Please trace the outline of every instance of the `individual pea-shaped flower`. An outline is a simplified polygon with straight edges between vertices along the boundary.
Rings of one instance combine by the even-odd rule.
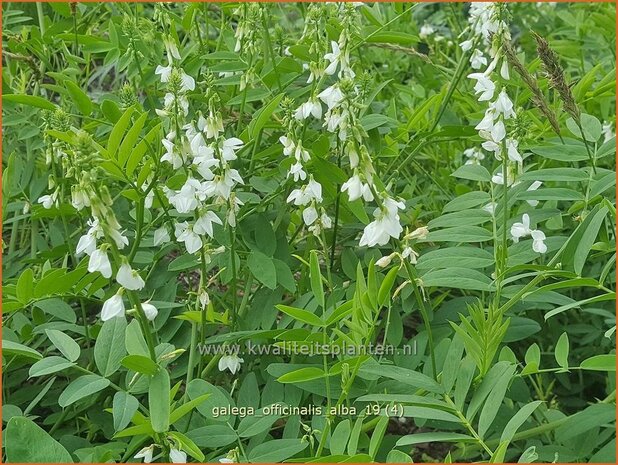
[[[143,448],[133,457],[137,459],[142,458],[143,458],[143,462],[146,463],[151,463],[153,459],[154,450],[155,444],[151,444],[151,445]]]
[[[149,321],[154,321],[154,320],[158,314],[158,310],[155,306],[150,303],[150,300],[147,301],[141,304],[142,310],[143,310],[146,317]]]
[[[141,290],[145,285],[145,283],[137,271],[132,269],[128,262],[124,261],[117,272],[116,279],[119,284],[127,289],[132,290]]]
[[[220,371],[224,371],[227,369],[233,374],[240,370],[241,364],[245,361],[236,354],[231,354],[222,356],[218,363],[218,367]]]
[[[123,292],[123,288],[119,288],[116,294],[104,302],[101,313],[101,320],[106,321],[116,317],[125,316],[125,308],[122,296]]]
[[[183,451],[175,448],[171,448],[169,456],[172,463],[187,463],[187,454]]]
[[[108,257],[107,252],[107,247],[108,246],[104,245],[94,251],[90,256],[88,267],[88,271],[91,273],[99,272],[106,278],[110,278],[112,273],[111,264]]]

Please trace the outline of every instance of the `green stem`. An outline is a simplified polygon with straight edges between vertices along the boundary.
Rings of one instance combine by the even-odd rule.
[[[428,343],[432,367],[433,378],[437,380],[437,370],[434,349],[434,341],[428,313],[421,293],[416,282],[417,276],[415,270],[407,260],[403,260],[404,265],[413,289],[413,291],[419,307],[423,321],[425,327],[428,335]]]

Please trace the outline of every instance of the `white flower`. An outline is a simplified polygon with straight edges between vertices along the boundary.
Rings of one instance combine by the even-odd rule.
[[[602,127],[602,133],[604,137],[604,142],[607,142],[612,139],[615,135],[613,132],[612,128],[612,124],[609,122],[604,122],[604,123]]]
[[[198,296],[199,302],[200,300],[201,308],[204,309],[209,304],[210,300],[209,294],[207,293],[206,289],[202,288],[199,293]]]
[[[330,61],[330,63],[324,72],[329,75],[334,74],[337,68],[339,62],[341,58],[341,51],[339,45],[336,41],[331,41],[331,46],[332,52],[324,54],[324,59]]]
[[[201,215],[195,223],[193,227],[193,231],[198,234],[203,235],[207,235],[213,238],[213,223],[220,224],[221,226],[222,222],[221,220],[213,211],[207,211]]]
[[[538,189],[542,184],[542,182],[540,181],[534,181],[527,190],[528,191],[534,191]],[[539,204],[539,200],[527,200],[527,202],[530,206],[535,207]]]
[[[170,240],[169,232],[165,226],[163,226],[154,231],[154,236],[153,245],[156,246],[169,242]]]
[[[523,214],[522,218],[522,222],[515,222],[511,227],[510,231],[512,238],[515,243],[519,242],[519,239],[531,235],[533,231],[530,227],[530,219],[528,214]]]
[[[322,115],[322,106],[316,99],[311,99],[301,105],[296,111],[294,116],[298,120],[304,120],[311,116],[315,117],[316,119],[320,119]]]
[[[284,146],[284,148],[283,152],[285,156],[288,156],[292,154],[295,148],[295,144],[292,138],[285,136],[281,136],[279,139],[280,143]]]
[[[399,221],[398,209],[404,209],[406,204],[397,201],[389,197],[385,197],[382,208],[377,208],[373,213],[375,220],[366,226],[359,242],[360,247],[365,246],[372,247],[376,245],[384,246],[391,238],[398,238],[403,229]]]
[[[306,179],[307,175],[303,168],[303,165],[299,162],[297,162],[293,165],[292,165],[288,173],[288,176],[293,174],[293,178],[296,183],[300,180],[304,181]]]
[[[473,44],[473,40],[468,40],[461,42],[459,45],[464,52],[468,51],[472,48]]]
[[[187,463],[187,454],[184,452],[180,450],[171,447],[169,456],[172,463]]]
[[[427,37],[431,35],[435,32],[433,27],[429,24],[425,23],[420,29],[419,33],[419,37],[422,39],[426,39]]]
[[[500,74],[503,79],[508,80],[510,79],[510,76],[508,63],[506,59],[504,59],[500,70]]]
[[[196,197],[196,188],[201,187],[200,182],[190,177],[185,183],[180,190],[168,198],[170,202],[178,212],[182,214],[189,213],[196,209],[198,205],[198,201]]]
[[[145,283],[137,271],[132,269],[130,265],[125,261],[120,267],[118,271],[116,276],[116,280],[119,284],[127,289],[132,290],[141,290],[145,285]]]
[[[504,115],[504,119],[508,119],[512,118],[516,116],[513,107],[514,107],[513,103],[508,96],[504,88],[500,93],[496,101],[489,106],[494,109],[497,113],[501,113]]]
[[[404,248],[401,255],[403,259],[407,258],[410,262],[411,264],[416,265],[419,254],[410,247],[409,246]]]
[[[329,110],[330,110],[339,105],[343,101],[344,95],[336,84],[329,87],[322,91],[318,96],[327,106]]]
[[[413,231],[410,233],[406,235],[404,239],[409,240],[414,240],[418,239],[422,240],[426,238],[429,233],[429,229],[425,226],[424,226],[417,228]]]
[[[50,209],[57,203],[58,191],[54,191],[52,194],[48,195],[41,196],[37,201],[38,203],[42,204],[45,209]]]
[[[101,313],[101,320],[106,321],[119,316],[124,316],[125,312],[125,308],[124,303],[122,298],[122,294],[121,289],[113,296],[104,302]]]
[[[470,62],[473,69],[479,69],[483,66],[487,66],[487,60],[485,56],[484,58],[483,52],[478,49],[475,49],[470,59]]]
[[[546,238],[545,234],[539,230],[531,230],[531,234],[533,241],[532,247],[535,252],[540,253],[544,253],[547,251],[547,247],[544,241]]]
[[[182,82],[181,89],[183,91],[193,91],[195,88],[195,83],[194,78],[188,75],[181,70],[181,84]]]
[[[482,94],[478,97],[478,101],[487,101],[492,99],[495,91],[495,85],[488,76],[483,73],[472,73],[466,77],[477,80],[477,82],[474,87],[475,94]]]
[[[148,301],[147,301],[141,304],[142,308],[146,317],[149,321],[154,321],[154,320],[158,314],[158,309]]]
[[[362,197],[366,202],[372,201],[374,197],[370,187],[368,183],[363,183],[357,173],[347,181],[342,185],[341,190],[343,192],[348,192],[349,200],[351,202],[356,200]]]
[[[226,457],[224,458],[220,458],[219,461],[221,463],[235,463],[234,460],[230,459]]]
[[[198,251],[202,246],[202,241],[199,235],[195,233],[190,225],[186,222],[185,222],[175,224],[175,236],[179,242],[184,242],[188,253],[192,254]]]
[[[171,134],[161,141],[166,151],[160,160],[161,162],[166,161],[171,164],[174,169],[178,169],[183,166],[183,160],[179,153],[175,149],[174,143],[170,140],[170,136],[173,137],[173,135]]]
[[[104,236],[104,234],[102,229],[97,218],[96,217],[91,220],[88,220],[88,224],[90,227],[87,233],[81,236],[78,242],[76,249],[76,254],[79,255],[83,253],[90,255],[96,250],[96,239]]]
[[[173,65],[164,66],[158,65],[155,70],[155,74],[161,76],[161,82],[166,83],[168,82],[171,75],[173,69]]]
[[[93,273],[98,271],[106,278],[110,278],[112,273],[111,265],[106,251],[102,247],[93,251],[90,257],[88,265],[88,272]]]
[[[485,156],[482,151],[476,148],[470,148],[463,151],[464,155],[468,158],[465,163],[466,165],[477,164],[475,165],[480,165],[480,161],[484,160]]]
[[[312,200],[316,200],[318,203],[322,203],[322,186],[317,182],[310,176],[308,184],[299,189],[292,191],[286,200],[288,203],[293,201],[294,205],[301,206],[309,204]]]
[[[243,147],[244,143],[238,138],[234,137],[232,138],[224,140],[221,146],[221,153],[224,160],[229,161],[236,160],[237,156],[236,155],[236,151]]]
[[[391,255],[383,256],[375,262],[375,265],[381,268],[384,268],[388,266],[391,262],[394,254],[389,254]]]
[[[79,211],[86,207],[90,207],[91,204],[89,195],[83,190],[82,190],[77,187],[72,188],[71,195],[71,202],[73,207]]]
[[[241,364],[245,361],[239,357],[235,353],[230,355],[226,355],[222,356],[218,363],[218,367],[220,371],[224,371],[227,369],[233,374],[240,370]]]
[[[494,214],[497,203],[495,202],[489,202],[489,203],[483,206],[482,209],[492,215]]]
[[[304,209],[302,215],[303,215],[303,219],[306,225],[309,226],[314,223],[317,219],[318,217],[318,213],[314,205],[312,205],[309,207]]]
[[[219,132],[223,132],[224,130],[222,118],[219,114],[214,115],[211,111],[209,115],[203,123],[204,124],[202,130],[205,130],[207,138],[213,138],[217,136]],[[198,121],[198,128],[200,124]]]
[[[507,139],[506,141],[507,153],[509,160],[516,162],[522,163],[523,161],[522,157],[521,156],[518,151],[518,141],[513,139]]]
[[[144,463],[151,463],[153,458],[154,444],[151,445],[140,450],[134,457],[135,458],[143,458]]]

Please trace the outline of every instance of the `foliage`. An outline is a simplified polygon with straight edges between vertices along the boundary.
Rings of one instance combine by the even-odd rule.
[[[458,3],[284,4],[183,3],[3,3],[3,342],[3,458],[8,462],[187,462],[390,462],[433,461],[548,462],[615,462],[615,10],[610,4]]]

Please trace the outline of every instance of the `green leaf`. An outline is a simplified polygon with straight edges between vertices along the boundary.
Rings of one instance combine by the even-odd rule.
[[[443,209],[443,213],[458,211],[467,209],[487,204],[491,201],[491,197],[487,192],[479,191],[473,191],[459,196],[447,203]]]
[[[567,201],[576,201],[583,200],[584,198],[583,194],[571,189],[563,188],[543,188],[545,189],[540,189],[522,192],[518,194],[517,198],[523,200],[544,200]]]
[[[29,95],[7,94],[2,96],[3,101],[12,102],[44,109],[49,110],[56,110],[58,107],[48,100],[41,97]]]
[[[309,445],[309,441],[302,441],[299,439],[275,439],[275,440],[264,442],[254,447],[249,454],[249,460],[254,463],[272,463],[281,462],[291,457],[304,450]]]
[[[465,164],[456,170],[451,176],[458,178],[472,180],[476,181],[487,182],[491,181],[491,175],[487,169],[481,165],[471,164]]]
[[[277,285],[277,275],[275,266],[272,259],[261,252],[253,250],[249,255],[247,261],[247,265],[256,279],[270,289],[275,289]]]
[[[117,158],[117,151],[120,146],[122,140],[125,133],[131,122],[131,117],[134,111],[133,107],[128,107],[120,118],[114,126],[108,138],[107,151],[110,157]]]
[[[6,459],[7,463],[74,463],[71,454],[58,442],[31,420],[25,417],[17,416],[11,418],[8,423],[5,432],[5,438],[4,445],[6,453]]]
[[[255,413],[254,415],[243,418],[238,425],[237,430],[239,437],[244,438],[253,437],[268,431],[271,427],[280,417],[278,414],[264,414],[264,407]]]
[[[595,117],[585,113],[580,114],[581,129],[572,117],[569,117],[566,122],[568,128],[574,136],[580,139],[585,139],[590,142],[594,142],[598,141],[602,134],[602,126],[599,120]]]
[[[122,167],[125,165],[139,137],[141,131],[148,116],[147,111],[138,117],[138,118],[131,126],[127,132],[120,145],[118,151],[118,161]],[[111,151],[109,155],[113,155]]]
[[[374,430],[370,440],[369,449],[369,454],[374,461],[380,445],[381,444],[389,422],[390,417],[386,416],[381,416]]]
[[[482,242],[488,241],[493,239],[493,236],[490,231],[484,228],[476,226],[462,226],[443,229],[435,231],[430,231],[426,238],[422,242],[459,242],[463,243]]]
[[[397,446],[404,446],[427,443],[434,442],[475,442],[476,440],[474,437],[458,433],[452,433],[432,432],[430,433],[420,433],[403,436],[396,443]]]
[[[338,423],[333,432],[330,441],[330,450],[332,454],[337,455],[344,454],[346,446],[347,445],[351,430],[351,422],[348,418]]]
[[[430,377],[418,372],[404,368],[390,365],[366,364],[360,368],[360,374],[365,374],[393,379],[401,383],[430,391],[436,393],[443,393],[444,391],[443,387]]]
[[[54,356],[50,356],[38,361],[30,367],[29,372],[29,377],[35,377],[42,376],[54,373],[65,370],[76,365],[62,357]]]
[[[569,417],[556,431],[557,440],[562,443],[582,434],[588,434],[596,428],[605,424],[610,424],[614,425],[616,420],[616,415],[615,404],[607,403],[609,404],[598,403],[589,406],[584,410],[577,413]]]
[[[567,370],[569,366],[568,362],[569,348],[569,341],[568,334],[564,331],[558,340],[556,345],[554,354],[557,362],[560,367]]]
[[[58,399],[58,404],[64,408],[86,397],[88,397],[104,389],[109,386],[110,381],[97,375],[85,375],[76,379],[69,384],[60,395]]]
[[[322,378],[326,375],[322,369],[315,367],[307,367],[303,368],[289,372],[277,378],[277,381],[281,383],[297,383],[311,380],[316,379]]]
[[[274,112],[278,107],[280,102],[285,94],[281,93],[273,98],[268,104],[264,106],[255,114],[254,118],[248,127],[248,134],[250,139],[254,139],[260,131],[266,124],[271,118]]]
[[[542,401],[534,401],[527,404],[520,409],[509,421],[503,431],[501,437],[500,442],[510,442],[513,438],[518,430],[536,409],[540,405],[544,402]]]
[[[121,361],[126,354],[124,340],[127,323],[124,317],[117,317],[104,322],[95,344],[94,351],[94,357],[95,363],[99,371],[103,376],[108,377],[117,371],[121,365]]]
[[[275,306],[277,309],[299,321],[303,322],[310,325],[320,327],[324,325],[321,319],[316,315],[306,310],[305,310],[280,304]]]
[[[71,98],[76,105],[79,110],[83,115],[88,116],[92,113],[93,107],[92,102],[86,93],[82,91],[78,85],[71,81],[67,80],[65,84]]]
[[[418,270],[426,270],[436,268],[451,268],[456,264],[457,268],[478,269],[489,267],[494,264],[494,255],[487,250],[476,247],[458,246],[460,247],[452,247],[434,250],[422,254],[419,258],[416,266]]]
[[[381,306],[385,305],[387,301],[391,295],[391,291],[397,277],[399,271],[399,267],[393,267],[387,274],[382,282],[378,291],[378,304]]]
[[[424,287],[443,287],[465,289],[474,290],[489,291],[492,285],[492,280],[482,273],[472,269],[455,267],[451,268],[430,271],[420,277]]]
[[[588,174],[583,170],[575,168],[547,168],[549,169],[534,170],[523,173],[519,178],[522,181],[560,181],[571,182],[586,181],[588,178]]]
[[[316,250],[312,250],[310,254],[310,278],[311,286],[313,294],[321,307],[325,309],[325,299],[323,287],[322,282],[322,276],[320,270],[319,262]]]
[[[572,237],[577,237],[577,241],[572,243],[575,248],[573,256],[573,268],[578,275],[581,275],[584,265],[605,218],[608,212],[608,207],[602,207],[592,215],[592,213],[588,215],[583,223],[577,228]],[[569,244],[565,250],[565,256],[572,248],[570,239]],[[580,233],[580,228],[582,229]]]
[[[616,371],[616,354],[608,354],[606,355],[599,355],[591,357],[583,361],[580,366],[583,369],[597,371],[608,371],[606,372]]]
[[[121,361],[122,365],[130,370],[140,373],[148,375],[154,375],[159,370],[159,366],[150,358],[143,355],[138,355],[134,354],[125,356]]]
[[[17,282],[16,291],[16,296],[19,301],[24,304],[28,303],[33,296],[34,284],[34,277],[33,272],[31,268],[26,268],[21,274]]]
[[[58,330],[48,329],[45,332],[50,340],[53,344],[69,361],[74,362],[79,358],[81,351],[80,346],[70,337],[64,333]]]
[[[210,425],[194,429],[187,432],[187,436],[194,441],[197,446],[205,448],[217,448],[226,446],[236,441],[238,437],[235,431],[225,424],[219,425]]]
[[[3,356],[9,355],[18,356],[39,360],[44,357],[37,351],[19,343],[2,339],[2,352]]]
[[[209,392],[198,397],[183,404],[179,407],[172,411],[170,415],[170,424],[173,424],[179,420],[188,413],[192,410],[200,405],[211,396]]]
[[[159,433],[163,433],[169,431],[170,411],[170,380],[169,375],[166,369],[160,369],[155,375],[150,378],[148,393],[148,401],[151,424],[154,431]]]
[[[504,371],[502,375],[497,381],[488,396],[483,407],[479,418],[478,431],[479,435],[482,439],[493,422],[504,399],[507,390],[510,384],[516,368],[513,364]]]
[[[114,395],[112,407],[113,422],[114,426],[114,431],[119,431],[127,427],[139,407],[139,402],[134,396],[124,391],[119,391]]]

